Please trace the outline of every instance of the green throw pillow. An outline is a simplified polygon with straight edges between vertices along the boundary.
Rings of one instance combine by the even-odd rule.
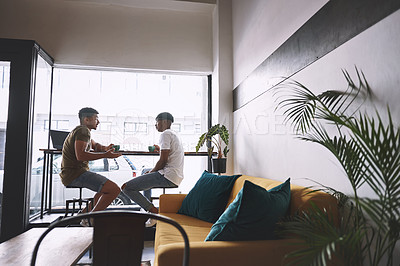
[[[286,214],[290,203],[290,178],[283,183],[267,191],[267,190],[246,180],[243,187],[234,200],[213,226],[205,241],[233,241],[262,240],[275,239],[274,232],[275,226],[278,220]]]
[[[197,218],[214,224],[224,211],[234,183],[240,175],[226,176],[222,175],[220,176],[204,171],[202,175],[196,184],[184,199],[181,207],[178,212],[178,214],[183,214]]]

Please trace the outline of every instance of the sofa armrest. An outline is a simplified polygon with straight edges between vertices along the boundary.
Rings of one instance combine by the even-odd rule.
[[[292,244],[299,241],[292,239],[284,240],[250,241],[223,241],[201,242],[190,242],[190,260],[189,265],[194,266],[206,266],[236,265],[240,266],[245,265],[284,265],[282,261],[287,253],[295,250],[298,246]],[[155,261],[157,266],[181,265],[184,246],[183,242],[163,245],[158,247]]]
[[[162,213],[177,213],[181,206],[183,201],[187,194],[162,194],[161,196],[160,194],[159,208],[159,212]]]

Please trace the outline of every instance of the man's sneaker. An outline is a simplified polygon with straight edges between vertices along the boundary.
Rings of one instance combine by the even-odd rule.
[[[145,227],[153,227],[155,224],[156,226],[157,220],[149,218],[146,222],[145,225]]]
[[[149,260],[145,261],[143,261],[141,262],[141,266],[151,266],[151,261]]]
[[[80,225],[84,227],[90,227],[91,226],[88,219],[83,219],[80,221]]]

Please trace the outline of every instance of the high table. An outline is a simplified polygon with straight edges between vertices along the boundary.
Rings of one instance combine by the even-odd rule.
[[[40,149],[44,154],[43,164],[42,187],[41,199],[40,218],[42,219],[45,212],[51,213],[52,189],[53,162],[54,155],[63,153],[60,149]],[[152,156],[159,156],[159,152],[137,151],[129,151],[121,150],[117,152],[119,152],[123,155]],[[208,156],[208,152],[185,152],[183,156]],[[211,169],[208,170],[211,171]]]
[[[51,265],[64,266],[75,265],[91,246],[93,239],[93,227],[67,227],[65,228],[55,228],[44,238],[39,248],[36,265]],[[38,239],[47,228],[33,228],[19,235],[0,244],[0,265],[12,265],[19,266],[30,265],[32,254]]]

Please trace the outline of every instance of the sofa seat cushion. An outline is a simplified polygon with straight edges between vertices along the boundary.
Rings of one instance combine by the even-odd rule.
[[[258,265],[285,265],[284,260],[285,254],[289,253],[298,248],[298,240],[286,240],[245,241],[236,241],[190,242],[190,257],[189,266],[216,266],[227,265],[231,266]],[[154,266],[163,266],[182,265],[183,243],[176,243],[160,246],[156,254]],[[286,260],[285,262],[290,262]]]
[[[190,225],[195,225],[198,227],[205,227],[210,229],[213,224],[212,223],[201,220],[194,217],[189,216],[181,214],[173,213],[159,213],[176,221],[181,225],[183,226]]]
[[[180,224],[183,228],[187,234],[190,242],[201,241],[202,243],[210,231],[212,224],[189,216],[177,214],[169,213],[159,213],[174,220]],[[182,236],[176,228],[171,225],[161,222],[157,222],[156,228],[156,232],[155,247],[168,244],[177,243],[183,243],[184,241]]]

